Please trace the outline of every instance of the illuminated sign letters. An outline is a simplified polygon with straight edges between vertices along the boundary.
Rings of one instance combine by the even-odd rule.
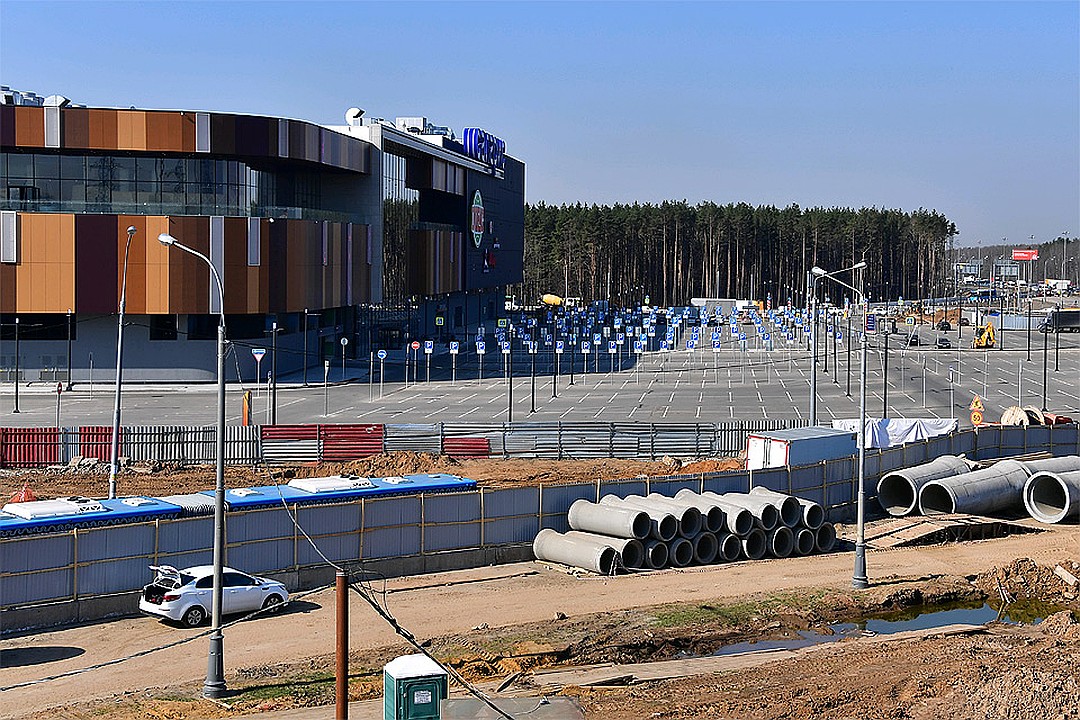
[[[470,227],[475,247],[479,248],[482,242],[484,234],[484,209],[482,197],[480,191],[476,190],[474,194],[471,210],[471,220]]]
[[[463,133],[463,145],[466,154],[476,160],[497,169],[503,169],[505,162],[505,142],[480,128],[464,128]]]

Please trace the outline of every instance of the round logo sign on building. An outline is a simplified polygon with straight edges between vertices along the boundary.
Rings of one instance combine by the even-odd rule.
[[[475,247],[479,248],[482,242],[484,233],[484,209],[482,197],[480,191],[476,190],[474,194],[471,210],[471,230]]]

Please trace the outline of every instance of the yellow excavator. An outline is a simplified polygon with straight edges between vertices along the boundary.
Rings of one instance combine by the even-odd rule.
[[[993,323],[988,321],[985,326],[977,327],[975,333],[972,343],[973,348],[994,348],[996,338]]]

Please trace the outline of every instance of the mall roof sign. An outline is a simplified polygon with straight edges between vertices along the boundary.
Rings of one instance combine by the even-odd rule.
[[[484,163],[495,169],[503,169],[505,164],[505,142],[480,128],[463,128],[463,145],[465,154],[480,162]]]

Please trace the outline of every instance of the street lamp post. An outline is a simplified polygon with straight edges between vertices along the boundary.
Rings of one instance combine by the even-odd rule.
[[[817,281],[821,278],[831,278],[835,275],[865,268],[867,263],[863,261],[851,267],[836,271],[828,272],[817,266],[811,268],[810,279],[810,297],[812,332],[811,345],[812,345],[811,362],[810,395],[810,426],[817,426],[817,347],[818,343],[816,298],[817,292]],[[825,347],[826,355],[828,352],[827,343]]]
[[[67,380],[65,389],[70,392],[73,386],[72,381],[72,310],[69,308],[66,318],[67,322]]]
[[[119,450],[119,440],[121,413],[122,369],[124,318],[126,307],[126,280],[131,239],[136,232],[135,226],[128,226],[127,231],[119,306],[116,361],[116,378],[114,394],[113,423],[111,441],[110,470],[109,479],[109,499],[116,499],[117,485],[116,477],[118,472]]]
[[[20,319],[17,315],[14,319],[15,362],[14,365],[14,404],[13,413],[20,413],[19,402],[20,357],[19,336]]]
[[[867,338],[865,332],[865,324],[868,311],[868,305],[863,291],[836,278],[815,266],[813,272],[820,277],[827,277],[856,293],[863,308],[864,332],[860,355],[860,369],[859,424],[857,434],[858,450],[857,479],[857,534],[852,581],[852,586],[857,589],[866,589],[869,585],[866,565],[865,542],[865,430],[866,422]],[[867,266],[864,262],[854,267],[861,268]]]
[[[226,351],[224,301],[223,285],[217,269],[208,257],[200,252],[184,245],[168,233],[163,233],[158,236],[159,243],[180,249],[203,260],[209,267],[219,293],[219,322],[217,336],[217,416],[215,469],[216,473],[214,519],[213,556],[212,628],[208,657],[207,674],[203,689],[203,695],[208,698],[221,698],[226,692],[223,656],[223,635],[221,629],[223,572],[225,544],[224,509],[225,488],[224,479],[225,430],[225,355]]]

